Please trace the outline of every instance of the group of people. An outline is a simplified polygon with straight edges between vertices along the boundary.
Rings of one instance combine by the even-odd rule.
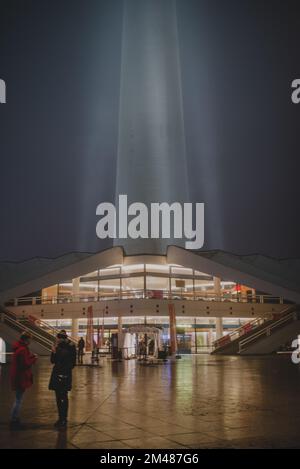
[[[49,383],[49,389],[55,392],[58,415],[58,419],[54,424],[56,428],[64,428],[67,426],[68,406],[68,393],[72,387],[72,370],[76,364],[76,358],[77,354],[76,347],[69,339],[65,330],[61,330],[57,335],[56,342],[52,349],[50,360],[53,365]],[[27,332],[23,332],[18,341],[13,344],[13,355],[11,367],[11,382],[12,388],[15,392],[15,399],[11,413],[11,422],[10,424],[12,429],[23,429],[20,419],[20,410],[25,391],[32,386],[33,382],[32,366],[37,361],[37,355],[30,353],[29,346],[32,336]],[[83,339],[80,339],[78,346],[78,360],[81,364],[85,344]]]

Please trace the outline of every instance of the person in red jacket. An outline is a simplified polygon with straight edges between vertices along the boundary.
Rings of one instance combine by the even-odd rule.
[[[28,347],[30,343],[31,337],[29,333],[23,332],[21,335],[19,340],[13,344],[13,350],[14,350],[10,372],[11,384],[13,390],[15,391],[16,395],[15,401],[11,413],[11,428],[21,428],[20,420],[19,416],[22,402],[25,390],[32,386],[33,383],[32,366],[37,360],[37,355],[31,354]]]

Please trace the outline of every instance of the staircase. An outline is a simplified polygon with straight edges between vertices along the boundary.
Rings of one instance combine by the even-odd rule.
[[[56,341],[56,337],[60,330],[51,326],[44,322],[33,317],[25,318],[19,318],[14,314],[3,307],[0,313],[1,317],[0,328],[0,334],[6,342],[11,343],[17,339],[21,332],[25,331],[30,333],[32,337],[31,349],[40,355],[49,355],[53,346]],[[74,344],[78,344],[74,339],[69,338]]]
[[[298,328],[300,334],[300,307],[297,305],[293,305],[284,309],[281,313],[269,318],[263,317],[255,319],[235,330],[231,333],[214,342],[214,349],[212,354],[234,355],[235,354],[264,354],[271,353],[278,350],[280,346],[297,337],[298,333]],[[273,339],[268,339],[271,335]]]
[[[293,340],[297,338],[300,333],[300,307],[296,310],[292,311],[262,328],[262,329],[255,331],[247,337],[243,338],[239,343],[239,355],[263,355],[272,353],[278,351],[281,346],[288,343],[291,345]]]

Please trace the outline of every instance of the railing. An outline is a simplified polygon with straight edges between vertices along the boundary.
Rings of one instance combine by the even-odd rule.
[[[24,318],[19,318],[10,311],[6,310],[7,311],[2,311],[3,322],[9,325],[20,332],[25,331],[29,332],[39,342],[42,338],[44,343],[40,345],[44,345],[45,342],[49,350],[48,346],[50,343],[50,350],[55,342],[56,337],[60,330],[43,321],[38,318],[31,316]],[[70,341],[77,345],[78,340],[68,337]]]
[[[240,353],[251,344],[256,341],[265,336],[269,336],[273,333],[275,329],[281,328],[281,327],[289,322],[295,321],[299,319],[299,312],[294,310],[298,307],[294,306],[288,309],[292,310],[291,311],[273,322],[264,328],[260,330],[248,337],[244,339],[239,342],[239,353]]]
[[[52,338],[56,339],[57,334],[60,332],[60,329],[56,328],[44,321],[40,319],[33,316],[28,316],[28,318],[20,318],[18,319],[20,323],[28,324],[28,322],[34,327],[38,329],[39,329]],[[76,345],[77,345],[78,340],[75,339],[71,337],[67,338]],[[30,330],[30,325],[29,328]]]
[[[265,317],[259,317],[249,322],[236,329],[230,333],[217,340],[213,343],[214,350],[218,348],[233,342],[254,329],[265,323],[265,322],[270,320],[269,318]]]
[[[220,296],[213,293],[205,292],[171,292],[164,290],[135,289],[129,291],[88,294],[83,293],[71,295],[48,296],[26,297],[13,299],[6,303],[6,306],[11,306],[43,304],[62,304],[76,302],[92,302],[116,300],[137,299],[176,300],[210,301],[225,302],[248,303],[258,303],[283,304],[283,297],[276,297],[269,295],[241,295],[228,294]]]
[[[4,312],[2,312],[2,319],[3,323],[8,325],[12,328],[16,330],[21,333],[21,332],[25,331],[31,334],[34,339],[43,347],[48,351],[50,351],[54,343],[54,341],[46,338],[46,337],[40,334],[16,320],[17,319],[13,319],[11,315],[9,315]]]
[[[295,305],[291,305],[293,306],[289,306],[279,313],[273,314],[272,317],[268,316],[255,318],[254,320],[248,322],[221,338],[217,340],[213,343],[214,350],[218,348],[233,342],[234,341],[251,332],[265,323],[273,321],[276,317],[276,321],[280,317],[284,316],[295,309]]]

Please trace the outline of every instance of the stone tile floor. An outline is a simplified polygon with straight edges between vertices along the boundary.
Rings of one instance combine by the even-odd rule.
[[[230,357],[199,355],[184,357],[176,362],[149,367],[142,366],[134,361],[115,362],[103,358],[101,367],[77,366],[74,371],[72,392],[70,398],[69,428],[65,431],[55,431],[53,424],[57,418],[54,394],[47,389],[51,367],[47,358],[40,358],[34,370],[35,385],[26,393],[22,413],[22,419],[27,429],[18,432],[9,430],[8,424],[13,395],[9,387],[8,366],[2,366],[0,380],[0,448],[96,448],[100,449],[159,448],[300,448],[300,367],[291,363],[289,356],[251,357]]]

